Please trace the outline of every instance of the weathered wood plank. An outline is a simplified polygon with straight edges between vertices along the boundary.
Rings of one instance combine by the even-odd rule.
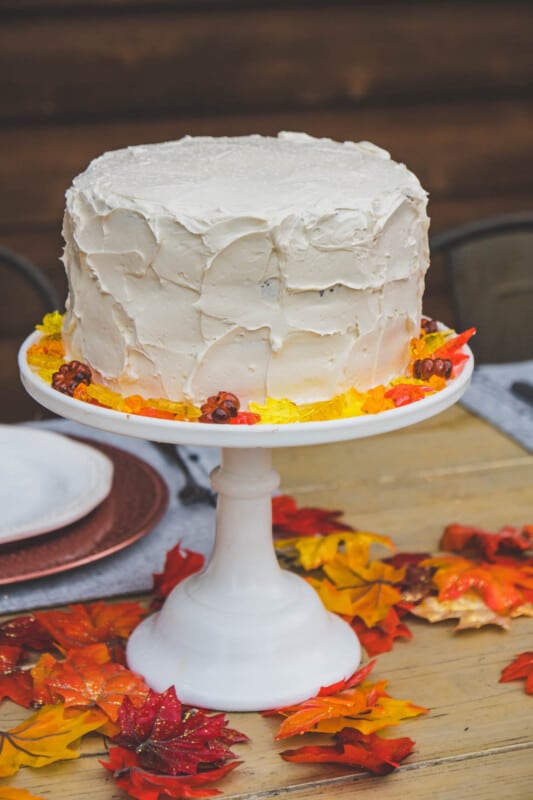
[[[404,161],[417,175],[433,199],[467,198],[493,194],[530,194],[533,186],[533,140],[530,134],[533,123],[533,101],[508,101],[490,103],[391,107],[387,109],[363,109],[359,111],[306,112],[191,118],[86,125],[78,124],[5,128],[0,130],[0,173],[4,176],[0,192],[0,229],[9,230],[14,226],[57,225],[63,213],[64,193],[74,176],[86,167],[90,160],[105,151],[129,145],[175,139],[187,134],[200,135],[238,135],[250,133],[274,134],[281,130],[303,130],[313,135],[355,140],[367,139],[389,150],[395,160]]]
[[[131,9],[84,14],[82,25],[77,14],[5,18],[0,29],[0,119],[45,119],[92,116],[114,118],[137,115],[253,111],[342,107],[380,101],[408,102],[414,98],[465,97],[513,92],[527,93],[533,79],[530,33],[533,23],[533,7],[514,2],[505,4],[481,3],[454,4],[409,2],[382,6],[382,14],[375,5],[334,3],[299,8],[279,6],[199,9],[155,8],[140,16]]]

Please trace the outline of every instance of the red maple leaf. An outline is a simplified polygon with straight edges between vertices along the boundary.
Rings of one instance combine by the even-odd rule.
[[[395,607],[391,607],[388,612],[385,618],[381,620],[373,627],[368,627],[363,620],[356,616],[352,621],[351,625],[369,656],[374,656],[391,650],[395,639],[400,637],[409,639],[412,638],[412,634],[408,627],[402,622],[398,613]]]
[[[94,603],[72,605],[65,610],[35,612],[36,619],[48,632],[55,644],[64,651],[96,643],[106,643],[113,655],[113,659],[119,663],[124,663],[124,646],[129,636],[147,611],[137,602],[127,601],[116,603],[106,603],[99,601]]]
[[[32,705],[33,697],[33,684],[31,674],[28,670],[21,669],[20,665],[24,657],[24,653],[21,647],[8,645],[0,645],[0,701],[7,698],[19,705],[28,708]]]
[[[375,774],[382,775],[389,773],[399,766],[400,762],[411,753],[415,743],[407,737],[392,739],[385,739],[374,733],[365,735],[352,728],[343,728],[334,738],[336,744],[329,746],[306,746],[293,750],[287,750],[280,754],[286,760],[299,763],[341,763],[354,767],[371,771]]]
[[[500,682],[508,682],[525,678],[526,680],[525,689],[526,693],[533,694],[533,652],[524,652],[516,657],[516,659],[504,668],[501,674]]]
[[[167,553],[164,568],[162,573],[157,573],[153,575],[154,582],[153,589],[154,599],[156,603],[166,597],[175,586],[186,578],[202,569],[205,561],[204,556],[197,552],[182,547],[179,541],[178,544]]]
[[[135,753],[121,747],[110,748],[108,762],[100,762],[106,769],[112,772],[118,786],[138,800],[158,800],[162,795],[179,800],[190,798],[204,798],[222,793],[216,787],[200,788],[221,778],[238,766],[241,762],[233,761],[215,769],[191,775],[163,775],[144,769],[141,765],[138,757]]]
[[[350,526],[339,521],[338,517],[342,516],[343,511],[333,511],[312,507],[298,508],[296,502],[291,496],[282,495],[272,498],[273,530],[275,535],[308,536],[319,534],[325,534],[345,530],[355,530]]]
[[[533,547],[533,531],[527,527],[517,528],[506,526],[496,533],[489,532],[477,527],[454,523],[446,527],[439,545],[440,550],[457,552],[470,557],[477,557],[494,562],[501,561],[503,556],[508,555],[518,556]]]
[[[23,615],[9,619],[0,625],[0,645],[7,645],[18,646],[37,651],[44,651],[53,647],[51,635],[33,615]]]
[[[175,689],[171,687],[163,693],[150,692],[143,705],[136,709],[127,696],[124,700],[118,714],[119,733],[112,738],[114,743],[133,750],[138,754],[140,766],[172,775],[193,774],[201,770],[218,767],[223,763],[236,757],[228,748],[228,744],[247,741],[247,736],[227,728],[227,721],[224,713],[208,714],[201,710],[184,707],[176,696]]]

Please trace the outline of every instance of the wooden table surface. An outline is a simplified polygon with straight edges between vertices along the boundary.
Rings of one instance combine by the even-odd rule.
[[[353,773],[341,766],[288,764],[277,753],[289,745],[273,742],[276,719],[265,719],[256,714],[230,714],[231,725],[249,734],[252,743],[234,748],[245,762],[219,784],[227,798],[238,800],[284,796],[291,800],[360,797],[366,800],[404,800],[405,796],[438,800],[528,800],[533,797],[533,697],[525,694],[523,681],[499,684],[501,669],[522,651],[533,650],[533,619],[514,619],[510,633],[493,627],[453,634],[454,622],[430,625],[421,620],[409,621],[414,639],[397,643],[391,652],[380,655],[372,679],[387,679],[391,695],[431,708],[430,713],[389,730],[393,736],[409,736],[417,742],[414,752],[395,773],[383,778]],[[316,447],[287,449],[275,453],[275,463],[282,476],[282,490],[295,496],[299,503],[343,510],[350,525],[392,536],[400,551],[435,550],[444,525],[453,522],[483,526],[494,531],[505,524],[517,525],[533,523],[533,456],[492,427],[457,406],[433,419],[405,430],[365,440]],[[97,761],[105,755],[101,737],[87,737],[79,760],[61,763],[40,770],[25,769],[0,784],[23,787],[45,798],[76,800],[119,800],[126,797]],[[28,713],[8,703],[2,704],[2,730],[23,720]]]

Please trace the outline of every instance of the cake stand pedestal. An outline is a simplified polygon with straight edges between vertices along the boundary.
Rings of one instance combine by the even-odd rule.
[[[128,666],[143,675],[150,686],[160,692],[174,684],[178,697],[186,704],[228,711],[256,711],[297,703],[316,694],[319,689],[349,676],[359,666],[360,645],[350,626],[324,608],[317,594],[305,580],[279,568],[272,543],[271,496],[280,483],[271,466],[271,447],[319,444],[371,436],[411,425],[435,415],[457,401],[470,382],[473,365],[472,353],[460,374],[444,390],[421,401],[372,416],[329,421],[278,425],[236,426],[177,422],[136,416],[86,404],[53,390],[26,365],[26,350],[40,336],[32,334],[22,346],[19,356],[20,379],[31,396],[55,413],[81,423],[120,434],[168,443],[220,446],[222,450],[221,466],[212,474],[212,486],[218,493],[214,550],[205,570],[186,579],[171,592],[162,609],[139,625],[130,638],[127,651]]]

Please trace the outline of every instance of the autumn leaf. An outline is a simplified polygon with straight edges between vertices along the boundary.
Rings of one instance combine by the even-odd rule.
[[[375,660],[371,660],[365,665],[357,670],[350,676],[346,679],[341,680],[335,683],[320,689],[317,696],[324,697],[352,688],[362,683],[368,676],[375,665]]]
[[[480,596],[473,592],[466,592],[461,596],[451,600],[440,600],[434,596],[429,596],[413,607],[410,612],[414,615],[425,619],[432,623],[450,619],[458,619],[459,621],[455,629],[456,631],[474,628],[480,628],[486,625],[493,624],[506,630],[510,629],[510,620],[508,616],[499,614],[488,607]]]
[[[28,709],[32,705],[33,695],[32,677],[29,671],[20,668],[19,664],[24,659],[24,652],[21,647],[9,645],[0,645],[0,701],[7,698],[13,702]]]
[[[392,739],[386,739],[376,734],[365,735],[352,728],[345,728],[335,735],[335,744],[322,746],[305,746],[297,749],[284,751],[280,754],[285,760],[297,763],[339,763],[366,770],[378,775],[384,775],[393,771],[411,753],[415,743],[407,737]]]
[[[223,713],[209,714],[201,710],[184,707],[176,696],[175,689],[171,687],[163,693],[150,692],[142,706],[136,708],[127,696],[118,712],[119,733],[112,738],[114,743],[135,751],[139,758],[140,766],[173,775],[182,774],[194,774],[200,769],[212,768],[236,757],[229,749],[228,744],[247,741],[247,737],[227,727],[227,719]]]
[[[402,597],[397,585],[405,574],[403,569],[398,570],[380,561],[373,561],[366,567],[360,567],[353,563],[349,564],[338,559],[324,566],[324,571],[330,580],[309,579],[328,610],[349,617],[359,616],[368,627],[372,627],[386,617],[391,607],[401,601]]]
[[[53,644],[50,634],[33,615],[22,615],[6,621],[0,625],[0,645],[6,645],[17,646],[31,650],[42,651],[52,648]]]
[[[24,789],[12,787],[0,787],[0,800],[46,800],[40,796],[37,796]]]
[[[505,667],[501,673],[500,682],[508,682],[526,678],[525,691],[529,694],[533,694],[533,652],[528,651],[517,656],[514,661]]]
[[[204,556],[199,553],[183,548],[180,542],[167,553],[163,572],[154,574],[153,594],[156,602],[161,599],[167,597],[171,590],[183,580],[187,577],[199,571],[203,568],[205,560]]]
[[[394,607],[391,607],[386,616],[375,625],[371,627],[367,626],[363,620],[356,616],[351,622],[351,626],[369,656],[374,656],[391,650],[395,639],[400,638],[404,638],[408,639],[412,638],[412,633],[406,625],[402,623],[397,611]]]
[[[124,645],[132,631],[147,612],[138,602],[127,601],[116,603],[106,603],[99,601],[94,603],[70,605],[67,611],[58,610],[35,612],[36,619],[49,633],[53,640],[63,651],[96,643],[106,643],[112,650],[114,659],[122,662]]]
[[[74,714],[65,713],[64,707],[59,705],[52,707],[45,707],[16,727],[6,731],[0,731],[0,777],[5,777],[16,773],[21,766],[42,767],[57,761],[77,758],[80,754],[73,748],[82,736],[101,727],[106,721],[106,717],[101,712],[92,710]]]
[[[113,773],[117,785],[137,800],[158,800],[161,795],[172,798],[182,799],[191,798],[204,798],[219,794],[220,790],[214,787],[202,788],[207,784],[219,780],[242,763],[237,761],[231,762],[214,769],[190,775],[162,775],[142,768],[135,753],[121,747],[114,747],[109,752],[109,762],[99,762],[108,770]]]
[[[427,709],[416,706],[409,701],[397,700],[385,692],[386,682],[382,681],[374,684],[366,684],[340,692],[334,695],[317,696],[297,705],[278,711],[285,717],[275,738],[280,739],[308,732],[336,733],[346,727],[355,728],[363,733],[368,734],[398,723],[403,719],[425,713]]]
[[[500,614],[509,614],[513,608],[522,604],[524,600],[524,594],[519,590],[523,587],[533,589],[533,571],[529,568],[520,568],[502,564],[478,563],[456,556],[438,556],[427,560],[420,565],[437,568],[432,580],[439,590],[439,600],[443,601],[456,599],[468,591],[475,590],[492,610]]]
[[[101,643],[69,651],[64,661],[58,661],[49,654],[44,654],[32,670],[35,699],[41,702],[52,703],[62,700],[67,708],[79,708],[96,707],[105,713],[112,721],[116,721],[119,709],[126,695],[134,705],[140,705],[148,694],[148,689],[142,677],[120,665],[111,661],[111,657],[108,647]]]
[[[446,527],[439,545],[441,550],[460,553],[466,556],[486,559],[493,562],[501,560],[505,555],[518,556],[533,547],[533,532],[526,527],[518,528],[507,526],[495,533],[488,532],[480,528],[454,523]]]
[[[275,535],[310,536],[318,534],[327,534],[333,532],[354,530],[351,526],[341,522],[337,519],[343,515],[343,511],[334,511],[311,507],[298,508],[295,499],[286,495],[280,495],[273,498],[272,502],[273,530]]]
[[[370,545],[374,543],[379,543],[393,550],[395,545],[389,537],[363,531],[332,532],[324,536],[312,536],[300,537],[278,540],[275,544],[277,551],[289,549],[295,549],[299,565],[306,571],[313,570],[339,559],[347,558],[350,562],[366,566],[369,557]]]

